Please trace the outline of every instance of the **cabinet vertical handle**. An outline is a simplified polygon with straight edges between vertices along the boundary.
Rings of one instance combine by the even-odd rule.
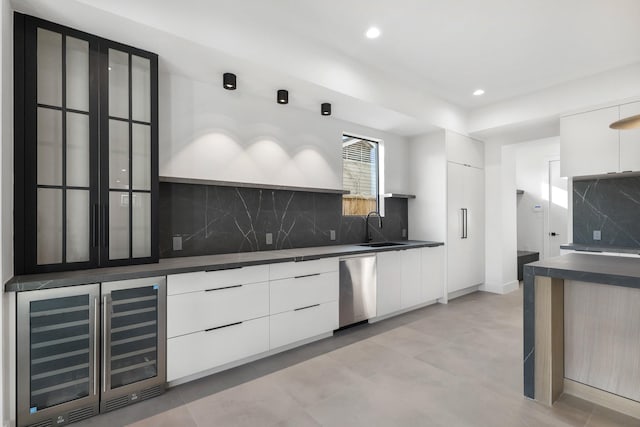
[[[99,299],[97,295],[94,299],[94,335],[93,339],[94,349],[94,357],[93,364],[94,362],[93,383],[94,395],[98,395],[98,388],[97,390],[99,375],[98,367],[99,363],[98,343],[99,337]]]
[[[96,202],[93,207],[92,217],[92,247],[96,247],[98,246],[99,224],[99,206]]]
[[[461,208],[460,210],[461,218],[461,233],[460,238],[463,239],[465,238],[465,208]]]
[[[108,212],[108,206],[103,206],[102,221],[102,243],[105,248],[108,247],[108,217],[107,219]]]
[[[105,294],[103,297],[103,323],[102,327],[103,345],[102,371],[103,375],[103,392],[107,393],[107,362],[108,332],[107,327],[108,305],[108,295]]]
[[[468,238],[468,221],[467,212],[468,212],[467,208],[461,208],[462,214],[462,234],[461,238],[464,239]]]

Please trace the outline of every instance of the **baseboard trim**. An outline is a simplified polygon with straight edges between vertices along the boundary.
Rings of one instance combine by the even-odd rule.
[[[400,315],[422,308],[439,303],[440,299],[436,300],[433,300],[410,307],[394,312],[368,319],[368,323],[375,323],[381,321]]]
[[[448,293],[448,297],[447,300],[449,301],[453,299],[467,295],[477,291],[480,290],[480,289],[482,285],[474,285],[474,286]]]
[[[480,286],[479,290],[492,293],[499,294],[506,294],[514,291],[519,288],[519,280],[514,280],[508,283],[500,284],[484,284]]]
[[[639,402],[577,382],[566,378],[564,380],[564,393],[589,401],[596,404],[613,410],[635,418],[640,419],[640,402]]]
[[[333,331],[331,331],[283,346],[261,353],[238,360],[190,375],[172,380],[167,382],[167,388],[169,388],[196,380],[202,378],[230,369],[280,353],[323,339],[333,336]]]

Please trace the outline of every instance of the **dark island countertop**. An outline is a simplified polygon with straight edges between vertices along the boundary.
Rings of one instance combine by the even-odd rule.
[[[640,255],[640,248],[623,247],[613,246],[609,246],[589,245],[573,243],[568,243],[560,246],[561,249],[578,251],[581,252],[593,252],[598,253],[602,252],[619,253],[638,255]]]
[[[131,279],[200,271],[211,271],[271,263],[307,261],[317,259],[389,251],[403,250],[416,248],[442,246],[442,242],[408,240],[399,242],[402,245],[371,248],[360,244],[313,247],[253,252],[247,252],[200,256],[161,259],[158,263],[119,267],[111,267],[72,271],[16,276],[9,280],[5,285],[5,292],[26,291]]]
[[[575,280],[630,287],[640,288],[640,260],[634,257],[616,256],[606,256],[584,253],[572,253],[525,265],[525,281],[527,275],[534,276],[543,276],[560,278],[570,280]]]

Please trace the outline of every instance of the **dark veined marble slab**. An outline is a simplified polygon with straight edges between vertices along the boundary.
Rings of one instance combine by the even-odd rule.
[[[442,246],[443,242],[421,241],[401,241],[401,245],[375,248],[356,245],[340,245],[253,252],[244,252],[202,256],[161,259],[158,263],[121,267],[114,267],[64,272],[18,276],[14,277],[5,284],[5,291],[9,292],[20,291],[28,291],[78,285],[166,275],[198,271],[211,271],[255,265],[284,262],[301,262],[317,259],[378,252],[403,250],[415,248]]]

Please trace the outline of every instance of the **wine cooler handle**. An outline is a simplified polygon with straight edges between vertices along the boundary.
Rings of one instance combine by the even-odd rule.
[[[101,362],[102,366],[102,377],[103,392],[107,393],[107,372],[108,358],[107,360],[108,342],[109,340],[107,327],[108,305],[108,295],[104,294],[103,297],[103,323],[102,327],[103,345],[103,357]]]
[[[98,348],[99,332],[99,299],[97,295],[94,299],[94,335],[93,339],[94,349],[94,358],[93,362],[94,366],[93,379],[93,389],[94,395],[98,395],[98,382],[99,374],[98,370],[99,362],[99,352]]]

